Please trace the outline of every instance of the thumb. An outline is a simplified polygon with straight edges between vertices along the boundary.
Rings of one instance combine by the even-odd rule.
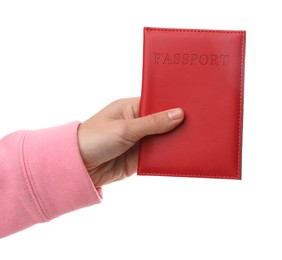
[[[184,117],[184,111],[180,108],[177,108],[169,110],[153,114],[147,116],[134,119],[134,123],[132,123],[130,128],[131,128],[133,136],[135,136],[138,140],[147,135],[158,134],[164,133],[169,131],[173,129],[177,126],[183,121]]]

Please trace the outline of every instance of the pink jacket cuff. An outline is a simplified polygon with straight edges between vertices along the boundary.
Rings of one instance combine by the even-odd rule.
[[[66,213],[84,207],[99,203],[102,199],[102,193],[101,189],[95,189],[81,158],[77,141],[77,129],[80,122],[74,122],[66,125],[45,129],[33,131],[21,131],[11,134],[0,140],[0,179],[1,183],[0,206],[0,238],[23,229],[34,224],[47,221]]]

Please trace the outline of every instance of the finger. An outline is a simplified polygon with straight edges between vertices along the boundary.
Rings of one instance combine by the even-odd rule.
[[[183,121],[184,117],[184,111],[180,108],[177,108],[169,110],[153,114],[143,117],[135,119],[133,121],[130,128],[131,128],[132,134],[138,140],[134,140],[137,141],[146,135],[159,134],[164,133],[170,131],[176,127]]]
[[[135,118],[139,117],[139,109],[140,97],[134,97],[132,98],[126,98],[117,100],[111,103],[98,112],[95,116],[98,117],[113,119],[121,119],[127,117],[131,118]]]

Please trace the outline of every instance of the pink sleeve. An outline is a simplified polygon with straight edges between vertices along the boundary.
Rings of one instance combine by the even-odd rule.
[[[45,129],[33,131],[19,131],[11,134],[0,140],[0,238],[11,234],[26,228],[37,223],[48,221],[65,213],[84,207],[98,203],[102,200],[101,190],[95,189],[81,158],[77,141],[77,128],[80,122],[75,122],[66,125]]]

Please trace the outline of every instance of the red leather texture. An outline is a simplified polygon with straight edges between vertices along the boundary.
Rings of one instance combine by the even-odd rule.
[[[140,108],[140,115],[144,116],[167,109],[178,107],[184,108],[185,114],[185,122],[175,130],[165,134],[145,137],[140,143],[139,150],[138,175],[153,175],[214,178],[241,179],[242,137],[243,115],[243,92],[245,45],[245,31],[201,30],[152,28],[144,28],[143,73],[142,92]]]

